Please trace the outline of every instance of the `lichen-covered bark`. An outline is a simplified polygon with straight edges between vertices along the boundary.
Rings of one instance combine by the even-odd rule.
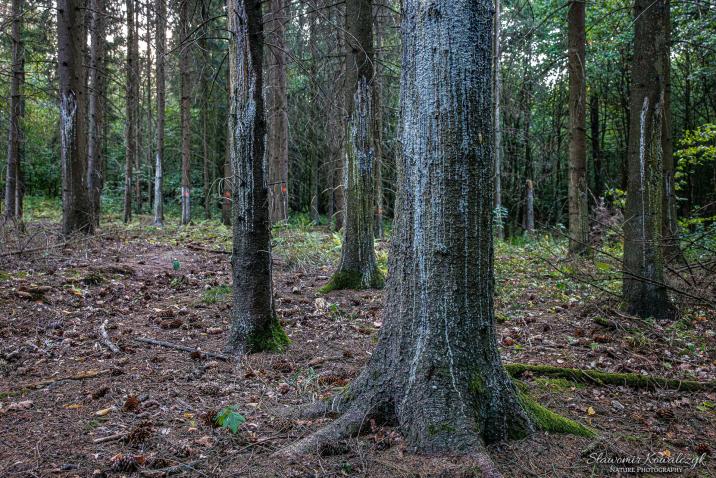
[[[402,122],[400,126],[402,150],[398,164],[399,189],[383,325],[376,349],[368,364],[348,390],[330,405],[343,414],[335,423],[287,449],[286,454],[305,452],[343,434],[354,433],[372,418],[397,423],[414,451],[444,453],[470,453],[480,448],[482,443],[523,436],[532,431],[533,425],[502,365],[495,335],[493,303],[494,284],[492,230],[493,144],[491,91],[492,71],[492,0],[456,0],[449,2],[405,0],[403,16],[403,62],[401,86]]]
[[[346,40],[348,48],[346,64],[346,104],[348,116],[344,146],[343,173],[343,186],[345,198],[344,237],[341,258],[338,269],[324,290],[340,288],[365,288],[382,286],[383,279],[376,262],[374,246],[375,180],[374,176],[375,164],[373,137],[373,102],[372,97],[373,79],[372,0],[357,0],[346,4]]]
[[[87,151],[87,138],[86,117],[84,105],[86,96],[83,67],[84,27],[84,2],[80,0],[58,0],[57,5],[58,55],[62,180],[63,220],[63,233],[67,235],[77,231],[91,234],[94,230],[86,185]]]
[[[155,37],[156,61],[156,97],[157,111],[156,134],[155,169],[154,188],[154,204],[153,208],[154,216],[153,224],[157,226],[162,226],[164,218],[163,207],[163,170],[165,123],[165,70],[166,38],[166,7],[165,0],[155,0],[156,18],[156,33]]]
[[[504,219],[502,216],[502,181],[501,177],[503,152],[502,151],[501,98],[502,85],[501,76],[501,29],[500,0],[495,0],[495,10],[493,43],[494,57],[493,80],[494,88],[493,92],[494,98],[494,126],[495,148],[495,180],[494,209],[499,215],[499,219],[496,232],[499,239],[504,239]]]
[[[668,17],[669,0],[637,0],[635,4],[635,38],[632,71],[633,80],[630,99],[630,121],[627,198],[624,228],[624,265],[623,292],[629,313],[644,317],[666,318],[673,315],[674,308],[669,299],[664,284],[664,267],[661,243],[662,236],[663,166],[663,151],[662,144],[665,91],[665,58],[661,53],[666,40],[664,19]]]
[[[588,195],[586,177],[586,137],[585,124],[586,98],[585,29],[585,0],[572,0],[569,7],[568,20],[568,48],[569,84],[570,140],[569,147],[569,185],[568,189],[569,205],[569,253],[574,254],[584,254],[588,249],[588,234],[589,230],[588,215]]]
[[[230,0],[229,5],[229,27],[232,37],[230,48],[230,157],[232,169],[232,212],[233,246],[232,256],[233,294],[232,323],[228,346],[230,350],[239,355],[248,352],[283,349],[288,341],[277,320],[273,308],[270,233],[270,224],[264,155],[264,139],[266,130],[262,94],[262,75],[263,33],[260,0]]]

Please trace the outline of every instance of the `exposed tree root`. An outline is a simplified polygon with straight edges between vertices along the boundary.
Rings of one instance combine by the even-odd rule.
[[[41,381],[24,384],[13,390],[5,391],[0,392],[0,396],[7,396],[15,393],[19,391],[37,389],[43,388],[56,382],[74,380],[74,381],[88,379],[97,377],[110,371],[108,370],[88,370],[74,375],[66,376],[62,376],[50,379],[41,380]]]
[[[686,391],[716,391],[716,381],[706,382],[672,379],[632,373],[615,373],[573,368],[565,368],[546,365],[538,365],[515,363],[505,365],[506,370],[513,378],[519,378],[527,372],[537,375],[567,379],[575,382],[602,385],[618,385],[627,386],[637,389],[664,389]]]
[[[286,407],[277,408],[273,410],[273,414],[286,418],[295,419],[312,419],[340,413],[342,408],[339,400],[336,398],[330,401],[318,401],[298,406]]]
[[[352,407],[347,411],[329,424],[310,435],[276,452],[274,455],[288,459],[293,459],[303,455],[311,454],[315,453],[320,454],[325,454],[331,447],[335,447],[341,440],[358,435],[364,425],[369,422],[370,417],[362,407]]]

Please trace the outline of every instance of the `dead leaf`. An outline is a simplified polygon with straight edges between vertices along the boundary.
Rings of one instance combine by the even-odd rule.
[[[587,409],[587,412],[588,416],[592,416],[596,415],[596,413],[595,409],[591,406],[590,405]]]

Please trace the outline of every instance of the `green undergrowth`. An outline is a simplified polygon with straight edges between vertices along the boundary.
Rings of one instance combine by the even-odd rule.
[[[213,304],[224,300],[227,296],[231,294],[232,290],[231,286],[226,284],[222,284],[205,290],[202,297],[202,302],[206,304]]]
[[[268,328],[257,331],[248,337],[246,344],[248,353],[267,352],[274,352],[279,353],[285,351],[291,341],[278,320],[274,320]]]

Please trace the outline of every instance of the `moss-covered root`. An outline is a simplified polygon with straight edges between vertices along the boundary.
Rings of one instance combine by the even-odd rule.
[[[279,321],[275,318],[268,327],[256,330],[253,334],[249,335],[246,340],[247,353],[270,352],[284,352],[290,343],[290,339],[285,332]]]
[[[536,375],[567,379],[576,382],[600,385],[618,385],[627,386],[637,389],[665,389],[685,391],[716,391],[716,381],[706,382],[672,379],[632,373],[614,373],[591,370],[558,367],[547,365],[536,365],[516,363],[505,365],[507,371],[513,378],[520,378],[526,371]]]
[[[526,386],[518,382],[518,397],[523,407],[532,420],[536,428],[547,432],[569,434],[586,437],[594,437],[598,434],[594,430],[568,418],[562,416],[552,411],[541,405],[528,394]]]
[[[383,287],[384,283],[384,274],[376,267],[368,280],[360,271],[352,271],[341,270],[337,271],[325,285],[319,289],[319,292],[326,293],[336,290],[349,289],[357,290],[370,288],[374,288],[378,289]]]

